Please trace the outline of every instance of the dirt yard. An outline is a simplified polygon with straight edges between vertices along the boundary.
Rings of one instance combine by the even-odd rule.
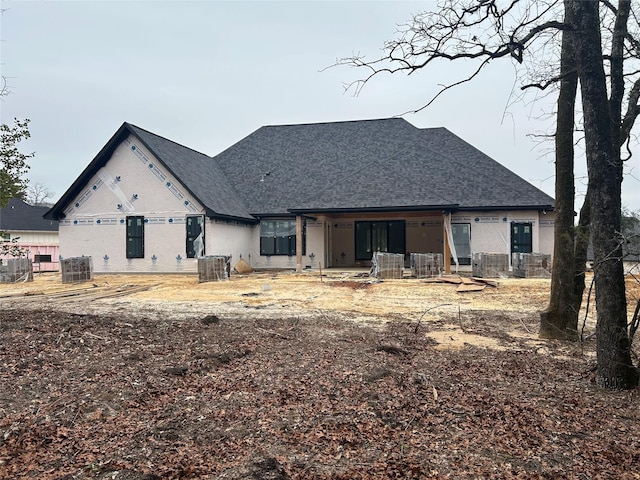
[[[0,286],[0,478],[75,479],[87,478],[143,480],[171,478],[255,479],[517,478],[640,479],[640,391],[604,393],[593,384],[593,303],[585,327],[583,344],[567,344],[537,339],[537,313],[548,301],[550,280],[503,279],[479,292],[457,293],[457,285],[428,283],[418,279],[374,281],[356,272],[307,272],[236,275],[226,282],[198,283],[197,275],[101,275],[86,283],[62,285],[58,274],[42,274],[30,283]],[[628,302],[634,305],[640,294],[638,281],[628,278]]]

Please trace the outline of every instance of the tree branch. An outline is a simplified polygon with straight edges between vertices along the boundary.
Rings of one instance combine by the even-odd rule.
[[[565,73],[565,74],[553,77],[544,82],[536,83],[526,84],[520,87],[521,90],[525,90],[529,88],[537,88],[541,90],[545,90],[547,88],[551,85],[557,83],[571,75],[575,75],[577,71],[573,70]]]

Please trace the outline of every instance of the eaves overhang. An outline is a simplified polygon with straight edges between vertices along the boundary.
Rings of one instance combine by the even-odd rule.
[[[253,218],[242,217],[230,215],[221,214],[207,207],[205,210],[205,216],[214,219],[218,219],[228,221],[233,221],[248,224],[255,224],[259,222],[258,218],[253,217]]]
[[[310,208],[298,209],[289,209],[288,211],[294,214],[310,215],[317,214],[364,213],[386,213],[401,212],[450,211],[458,209],[459,205],[457,204],[447,204],[445,205],[433,205],[411,206],[395,206],[373,207],[361,207],[339,208],[318,208],[314,209]]]
[[[508,205],[486,206],[467,206],[467,205],[458,207],[456,211],[495,211],[514,210],[518,211],[529,210],[545,211],[550,212],[554,211],[554,206],[551,204],[541,204],[537,205]]]

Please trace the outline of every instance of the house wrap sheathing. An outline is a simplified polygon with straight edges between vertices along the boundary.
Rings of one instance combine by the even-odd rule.
[[[65,257],[92,256],[94,272],[197,272],[197,258],[214,255],[231,256],[231,267],[241,258],[254,268],[369,267],[375,251],[405,255],[407,268],[411,253],[442,254],[446,269],[470,268],[473,252],[535,252],[552,254],[554,218],[553,199],[444,128],[418,129],[401,118],[363,121],[263,127],[213,158],[125,122],[45,217],[60,221],[60,256]]]

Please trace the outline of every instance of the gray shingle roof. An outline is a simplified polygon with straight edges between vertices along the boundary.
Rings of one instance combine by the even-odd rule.
[[[289,214],[295,212],[455,209],[552,209],[553,199],[463,140],[444,128],[419,129],[402,118],[262,127],[213,158],[127,123],[123,125],[47,215],[48,218],[60,218],[65,207],[109,157],[115,148],[132,132],[206,208],[208,215],[252,221],[261,216]]]
[[[46,220],[42,217],[50,209],[46,207],[32,206],[17,198],[11,198],[6,207],[0,209],[0,230],[13,231],[58,231],[58,222],[53,220]]]
[[[553,199],[472,146],[444,128],[418,129],[402,118],[263,127],[215,157],[226,176],[242,196],[251,214],[282,214],[291,211],[328,211],[379,209],[433,209],[457,207],[462,209],[481,208],[551,208]]]
[[[422,142],[428,148],[441,154],[446,158],[442,173],[447,178],[451,180],[450,187],[455,188],[458,193],[457,200],[462,208],[473,209],[471,208],[525,207],[533,205],[541,206],[554,204],[553,198],[549,196],[490,157],[457,136],[445,128],[430,128],[421,130]]]
[[[171,172],[208,210],[208,215],[215,215],[233,217],[241,219],[253,219],[242,202],[241,198],[237,195],[214,159],[208,156],[142,129],[134,125],[128,124],[131,130],[145,145]]]

